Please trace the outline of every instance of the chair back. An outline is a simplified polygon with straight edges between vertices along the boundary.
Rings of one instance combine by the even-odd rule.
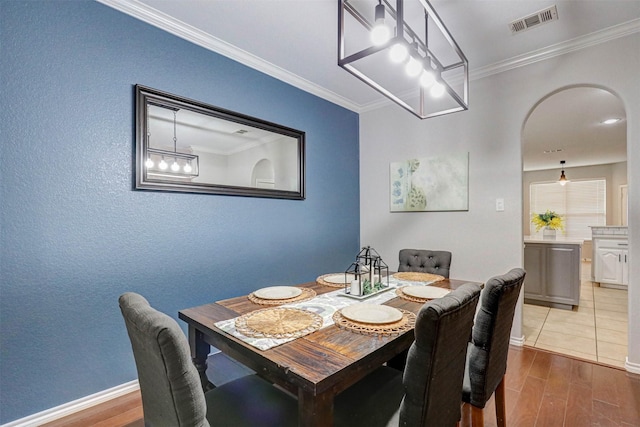
[[[463,391],[463,400],[482,409],[506,374],[507,359],[513,319],[516,306],[525,275],[525,271],[520,268],[514,268],[504,275],[493,277],[486,284],[482,294],[481,306],[476,318],[469,350],[467,374]]]
[[[119,297],[119,303],[131,343],[138,373],[144,413],[145,426],[210,427],[205,417],[207,408],[198,373],[191,360],[188,343],[183,332],[175,320],[165,314],[153,309],[145,298],[135,293],[125,293]]]
[[[399,253],[399,263],[398,272],[418,272],[436,274],[444,277],[449,278],[450,267],[452,258],[452,253],[448,251],[438,251],[415,249],[402,249]]]
[[[481,289],[477,284],[469,283],[461,286],[444,297],[430,301],[423,306],[417,316],[415,330],[415,340],[409,350],[403,378],[405,394],[400,406],[399,418],[401,426],[454,426],[461,417],[460,408],[460,391],[462,386],[467,348],[473,325],[473,321]]]

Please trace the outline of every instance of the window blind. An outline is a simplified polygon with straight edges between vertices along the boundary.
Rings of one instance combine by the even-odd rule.
[[[554,211],[564,217],[564,236],[582,240],[591,238],[591,231],[590,226],[606,226],[606,179],[596,179],[594,180],[584,180],[572,181],[563,186],[555,182],[539,182],[530,184],[530,217],[535,213],[543,213],[548,210]],[[530,223],[530,235],[536,235],[535,226]]]

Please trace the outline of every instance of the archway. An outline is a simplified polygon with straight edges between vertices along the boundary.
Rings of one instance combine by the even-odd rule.
[[[602,177],[606,182],[606,225],[618,225],[623,217],[619,201],[620,187],[627,184],[626,157],[627,129],[625,108],[619,97],[605,88],[592,85],[573,85],[558,89],[541,98],[531,109],[523,125],[522,136],[523,174],[523,228],[525,235],[531,231],[530,224],[531,213],[530,192],[533,183],[549,183],[548,188],[561,188],[552,184],[560,175],[560,161],[566,160],[566,177],[577,182]],[[553,308],[542,308],[538,310],[539,305],[527,304],[523,305],[523,331],[526,344],[624,368],[627,352],[627,333],[626,294],[624,300],[625,304],[609,305],[605,302],[598,303],[598,294],[603,293],[599,287],[592,285],[591,263],[582,262],[582,282],[580,303],[570,311]],[[586,243],[583,247],[583,259],[590,259],[591,248]],[[621,119],[614,124],[605,124],[605,119]],[[589,315],[593,320],[593,327],[587,323]],[[588,242],[588,237],[574,236]],[[608,329],[618,325],[620,330]],[[590,300],[588,292],[594,292]],[[602,328],[598,334],[598,325]]]
[[[252,185],[258,188],[275,188],[275,180],[274,178],[275,174],[273,165],[271,161],[267,159],[262,159],[257,162],[252,171],[252,175],[251,179]]]

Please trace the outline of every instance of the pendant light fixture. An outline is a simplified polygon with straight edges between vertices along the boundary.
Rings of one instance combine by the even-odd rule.
[[[154,161],[151,158],[150,154],[148,154],[145,161],[145,166],[148,170],[149,169],[153,168],[155,165]],[[151,128],[149,124],[147,127],[147,144],[150,144],[151,138]]]
[[[565,170],[565,161],[563,160],[560,161],[561,167],[561,173],[558,183],[563,186],[568,182],[570,181],[566,178],[564,168]]]
[[[382,4],[382,0],[379,0],[379,4],[375,8],[375,22],[374,26],[371,31],[371,41],[376,47],[385,43],[390,39],[391,35],[391,31],[389,27],[385,24],[385,8]]]
[[[339,0],[338,27],[339,54],[338,65],[419,118],[424,119],[468,109],[468,92],[469,76],[467,59],[431,5],[428,0]]]
[[[145,166],[145,170],[149,176],[157,176],[164,179],[169,178],[193,178],[199,175],[198,169],[199,159],[197,155],[179,152],[177,145],[177,114],[180,109],[163,106],[162,107],[173,111],[173,149],[172,151],[155,148],[151,148],[150,131],[147,135],[147,144]],[[167,159],[171,162],[170,166]],[[160,120],[167,120],[165,118]]]

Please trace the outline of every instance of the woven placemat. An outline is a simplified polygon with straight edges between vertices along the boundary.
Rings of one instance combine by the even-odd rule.
[[[235,323],[236,330],[246,336],[256,338],[297,338],[317,330],[322,326],[323,321],[320,315],[304,310],[289,308],[275,307],[258,310],[236,318]]]
[[[342,272],[344,273],[333,273],[325,274],[320,276],[316,279],[316,283],[320,285],[327,286],[335,288],[345,288],[346,285],[343,282],[343,284],[328,282],[324,280],[325,277],[337,275],[341,274],[343,275],[346,273]]]
[[[405,294],[402,290],[404,288],[402,287],[396,289],[396,295],[401,298],[410,301],[414,302],[423,303],[430,301],[435,298],[422,298]]]
[[[443,276],[434,274],[417,272],[398,272],[393,274],[393,277],[400,280],[424,282],[433,282],[440,281],[446,279]]]
[[[415,327],[416,315],[410,311],[399,309],[403,313],[403,317],[400,321],[386,324],[371,324],[352,321],[343,316],[339,309],[334,313],[333,318],[335,325],[340,328],[365,335],[382,336],[392,336],[400,334],[410,330]]]
[[[305,301],[314,298],[317,294],[313,289],[305,288],[299,288],[303,292],[297,296],[292,298],[282,299],[266,299],[260,298],[251,293],[247,296],[250,301],[256,304],[270,306],[275,305],[279,305],[296,302]]]

